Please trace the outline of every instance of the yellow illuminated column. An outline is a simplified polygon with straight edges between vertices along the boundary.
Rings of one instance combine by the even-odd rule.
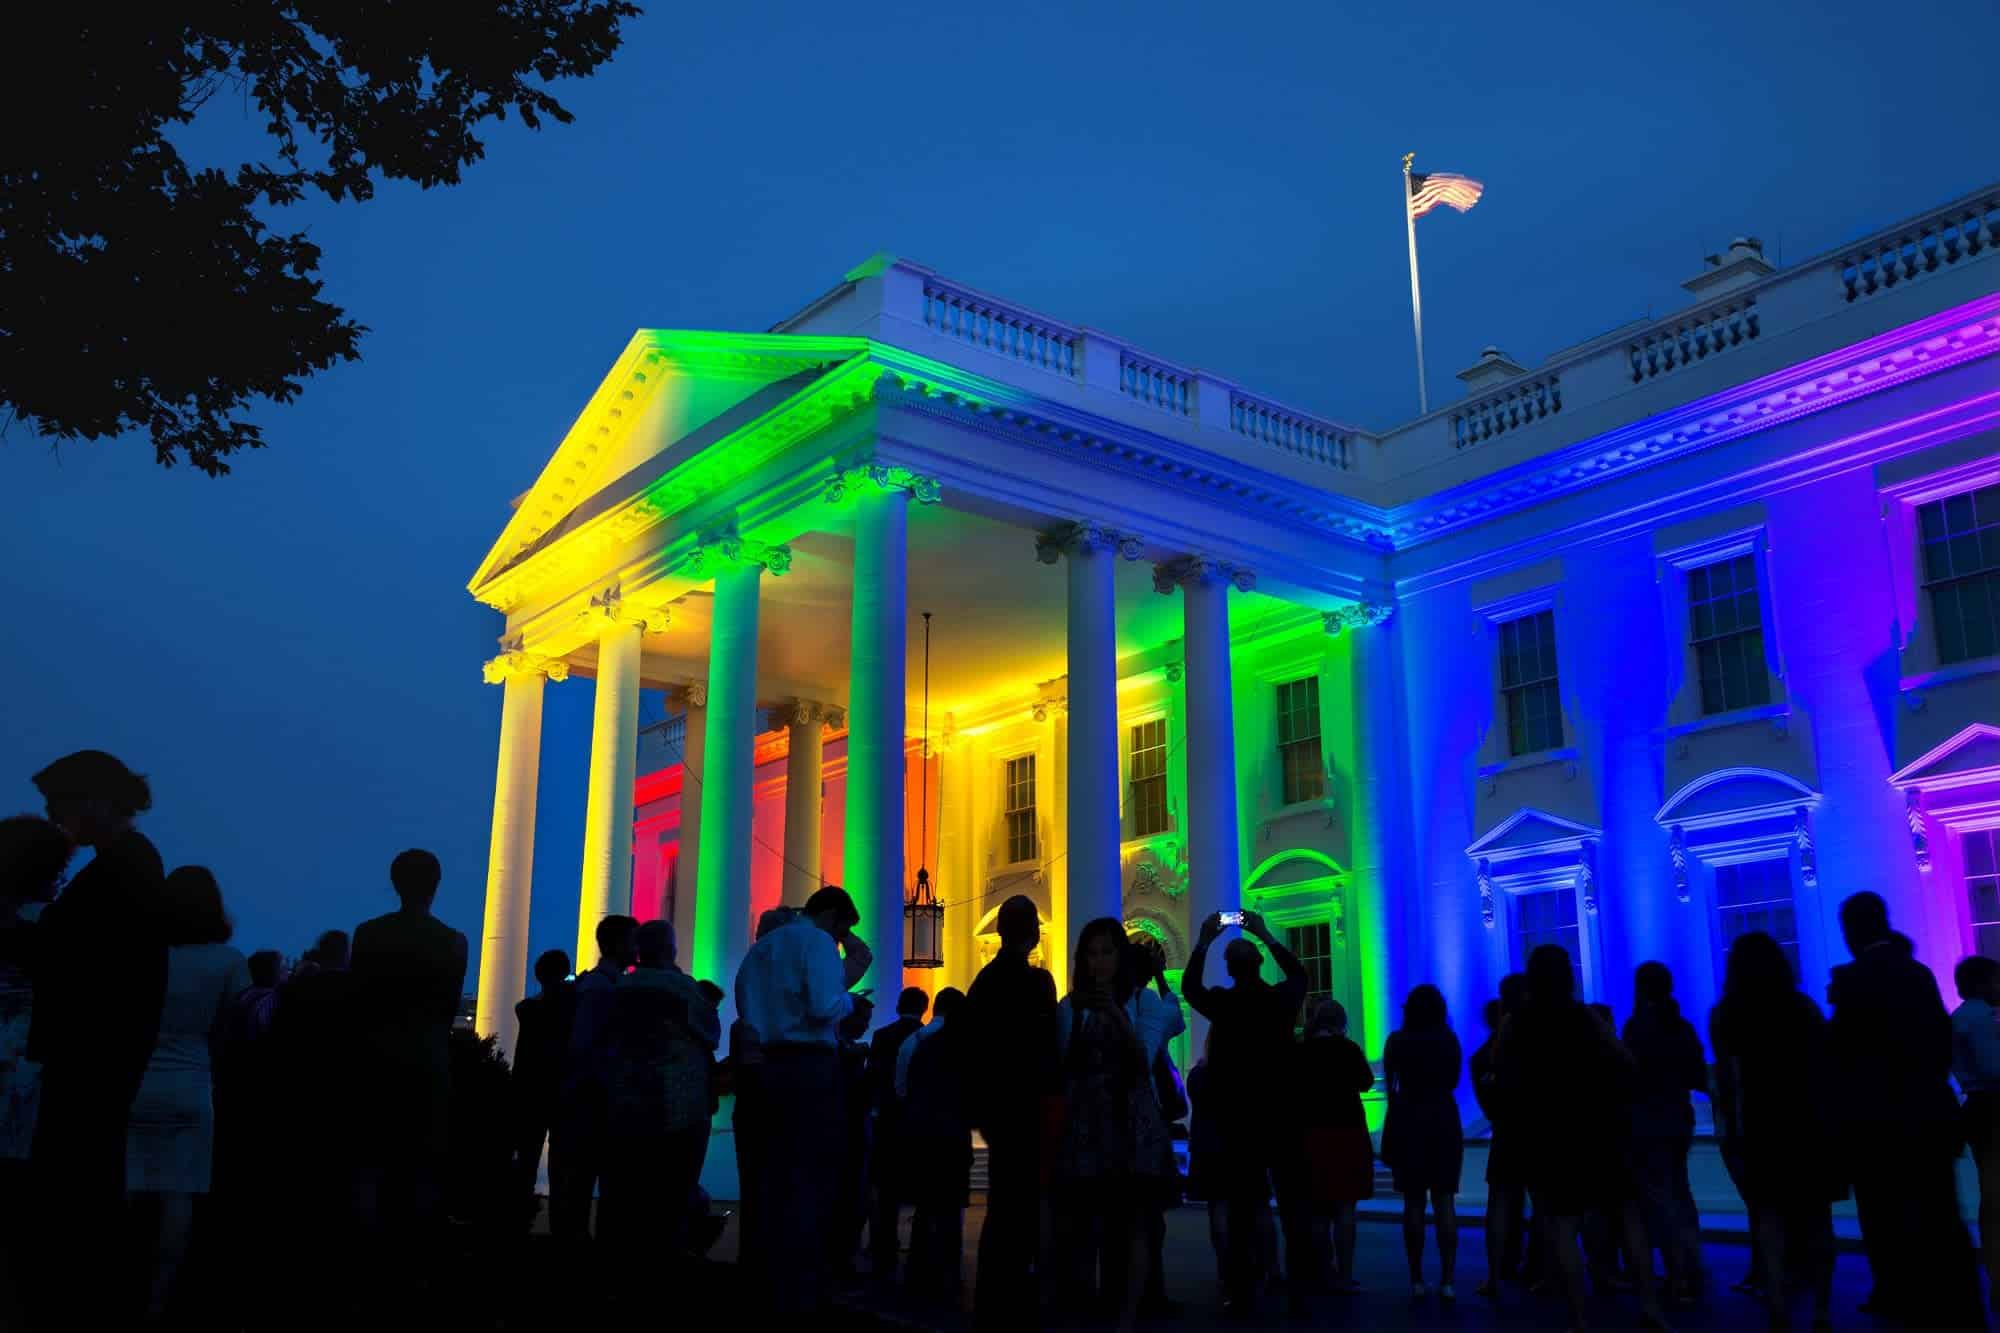
[[[518,1032],[514,1006],[525,994],[534,833],[544,681],[566,677],[566,665],[514,649],[484,664],[485,680],[503,685],[502,715],[481,946],[475,1031],[495,1037],[503,1053],[512,1054]]]
[[[597,647],[597,667],[575,967],[580,972],[598,964],[595,930],[605,915],[629,912],[641,640],[647,630],[665,627],[665,611],[627,606],[615,588],[592,600],[591,613],[600,623]]]
[[[825,726],[832,720],[824,705],[805,700],[794,700],[787,714],[788,742],[783,858],[783,903],[789,906],[802,905],[821,885],[822,777]]]

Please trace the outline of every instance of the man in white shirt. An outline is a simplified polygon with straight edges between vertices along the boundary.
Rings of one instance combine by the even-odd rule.
[[[1953,1076],[1964,1096],[1963,1115],[1965,1134],[1975,1161],[1980,1186],[1979,1238],[1990,1280],[2000,1279],[2000,1222],[1994,1206],[2000,1202],[2000,1147],[2000,1124],[2000,1017],[1996,1017],[1995,1001],[2000,999],[2000,962],[1977,954],[1963,958],[1954,971],[1954,982],[1963,1002],[1951,1015],[1953,1042]],[[1994,1286],[1994,1300],[2000,1303],[2000,1286]]]
[[[739,1020],[755,1031],[761,1060],[756,1086],[757,1113],[739,1124],[753,1126],[757,1143],[740,1145],[759,1165],[744,1190],[745,1211],[755,1217],[759,1252],[750,1258],[752,1286],[776,1313],[810,1313],[823,1301],[822,1280],[844,1136],[840,1097],[839,1030],[843,1021],[872,1007],[866,994],[848,991],[873,962],[868,945],[852,932],[860,916],[846,891],[832,885],[815,892],[798,917],[765,933],[746,954],[735,981]]]

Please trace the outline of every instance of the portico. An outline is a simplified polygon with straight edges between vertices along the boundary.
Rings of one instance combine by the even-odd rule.
[[[790,335],[637,335],[517,512],[472,587],[508,618],[502,653],[487,670],[506,690],[477,1024],[511,1042],[511,1009],[525,982],[540,693],[553,680],[596,691],[576,935],[578,968],[595,962],[594,926],[610,911],[672,916],[690,972],[728,985],[761,910],[839,881],[854,895],[878,963],[867,983],[881,996],[902,985],[903,902],[923,864],[947,907],[943,974],[911,972],[912,984],[966,984],[982,959],[981,923],[1013,891],[1033,897],[1045,920],[1044,956],[1066,989],[1067,943],[1085,919],[1110,915],[1162,936],[1178,969],[1201,914],[1238,905],[1247,852],[1238,788],[1233,654],[1273,636],[1329,645],[1327,622],[1361,601],[1380,556],[1359,542],[1319,542],[1319,564],[1301,557],[1312,524],[1288,507],[1116,441],[1117,424],[1059,410],[1012,387],[874,340]],[[676,741],[666,759],[638,760],[640,690],[665,690]],[[935,613],[928,761],[923,757],[920,612]],[[543,892],[564,873],[544,866]]]

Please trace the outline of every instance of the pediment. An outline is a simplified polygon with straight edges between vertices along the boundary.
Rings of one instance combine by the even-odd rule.
[[[1800,806],[1816,806],[1821,795],[1793,777],[1767,769],[1735,766],[1705,774],[1688,783],[1670,797],[1654,817],[1659,825],[1698,828],[1746,822],[1788,812]]]
[[[1255,868],[1245,882],[1244,892],[1250,894],[1267,894],[1314,881],[1345,875],[1344,869],[1328,855],[1309,849],[1293,849],[1272,856]]]
[[[1522,808],[1502,820],[1468,847],[1465,855],[1475,860],[1497,856],[1514,857],[1546,852],[1576,849],[1583,841],[1601,837],[1601,829],[1557,816],[1536,808]]]
[[[563,438],[532,487],[515,502],[513,514],[469,584],[475,595],[503,572],[557,536],[598,494],[781,381],[858,356],[868,349],[865,339],[652,330],[635,333]]]
[[[1974,722],[1890,777],[1890,784],[1898,788],[1923,790],[1954,787],[2000,779],[2000,726]]]

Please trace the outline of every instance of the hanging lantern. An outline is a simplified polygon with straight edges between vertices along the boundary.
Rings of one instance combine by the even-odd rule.
[[[904,968],[938,968],[944,966],[941,954],[942,921],[944,906],[936,900],[932,891],[928,869],[920,868],[917,874],[915,887],[906,902],[904,911],[906,944]]]

